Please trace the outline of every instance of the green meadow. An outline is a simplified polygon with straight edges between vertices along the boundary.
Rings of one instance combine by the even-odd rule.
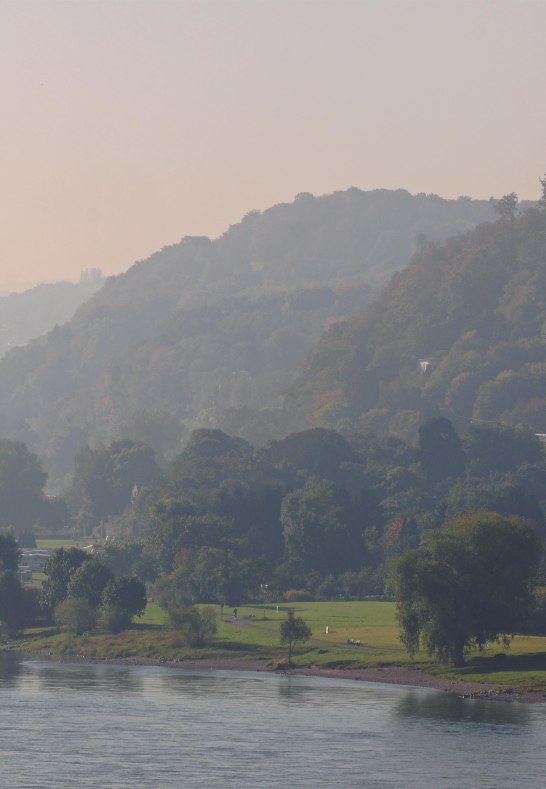
[[[92,543],[92,538],[80,538],[76,539],[62,538],[57,539],[43,538],[36,538],[36,548],[42,550],[55,550],[59,548],[63,548],[67,549],[73,547],[82,548]]]
[[[139,658],[158,661],[192,659],[231,659],[243,661],[264,660],[273,666],[282,665],[286,657],[286,648],[280,644],[279,628],[289,609],[304,619],[313,631],[309,642],[297,645],[293,663],[299,667],[350,668],[402,666],[411,667],[445,678],[495,684],[510,692],[546,692],[546,637],[516,636],[505,654],[499,645],[493,644],[482,653],[471,654],[464,668],[454,669],[433,661],[423,653],[411,660],[400,643],[394,602],[309,602],[238,607],[236,620],[232,609],[217,607],[218,633],[204,648],[191,649],[184,646],[176,632],[168,627],[164,611],[154,602],[149,602],[143,617],[135,622],[132,628],[118,635],[111,635],[97,632],[82,636],[59,633],[52,629],[27,630],[15,644],[28,654],[45,654],[65,658],[76,657],[92,659]],[[360,645],[347,644],[349,640],[360,641]]]

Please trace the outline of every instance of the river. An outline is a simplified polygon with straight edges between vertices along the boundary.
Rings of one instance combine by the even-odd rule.
[[[75,664],[26,660],[7,653],[0,654],[0,785],[5,789],[84,789],[98,789],[247,787],[313,789],[318,787],[384,789],[436,787],[443,789],[544,787],[546,780],[546,706],[464,699],[439,691],[362,682],[259,673]]]

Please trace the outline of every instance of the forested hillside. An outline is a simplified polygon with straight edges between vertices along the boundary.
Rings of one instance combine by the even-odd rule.
[[[469,425],[460,437],[446,418],[438,418],[421,425],[415,445],[394,438],[353,434],[348,441],[335,431],[322,428],[301,431],[258,450],[240,437],[231,437],[217,429],[196,429],[184,449],[159,475],[149,447],[120,441],[103,450],[84,449],[78,456],[72,488],[67,500],[70,523],[78,532],[113,537],[104,551],[108,557],[146,580],[174,586],[186,599],[233,604],[259,598],[268,587],[276,597],[292,589],[326,600],[384,594],[387,570],[392,559],[413,548],[453,517],[484,511],[497,513],[497,517],[526,518],[541,539],[545,535],[546,461],[543,444],[530,432],[522,429]]]
[[[529,209],[518,218],[506,217],[442,244],[429,244],[416,254],[408,268],[394,276],[388,287],[362,317],[331,326],[314,350],[293,389],[290,408],[299,427],[319,424],[344,430],[389,431],[406,438],[416,435],[418,425],[431,416],[445,415],[460,429],[470,422],[498,422],[511,425],[526,424],[536,433],[546,433],[546,210]]]
[[[57,324],[62,325],[72,318],[78,307],[90,298],[104,283],[100,270],[83,271],[79,283],[59,282],[39,285],[21,293],[14,293],[0,297],[0,357],[11,348],[24,345],[30,340],[37,338],[49,331]]]
[[[175,454],[190,429],[196,426],[219,427],[259,444],[290,431],[281,419],[283,394],[300,364],[328,324],[363,311],[372,291],[407,264],[412,252],[432,239],[443,239],[493,217],[492,202],[463,199],[448,202],[438,197],[380,190],[367,193],[353,189],[319,198],[303,193],[291,204],[278,205],[262,213],[252,212],[217,240],[189,237],[134,265],[126,274],[113,278],[68,323],[22,349],[11,350],[0,363],[0,435],[21,440],[44,459],[52,488],[58,488],[73,468],[75,454],[85,444],[129,439],[148,443],[164,461]]]

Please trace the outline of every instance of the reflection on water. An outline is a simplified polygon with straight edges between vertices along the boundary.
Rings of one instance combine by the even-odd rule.
[[[21,661],[20,656],[16,653],[8,651],[0,651],[0,689],[8,685],[14,684],[21,672]]]
[[[139,692],[142,688],[142,677],[130,668],[120,667],[113,673],[110,666],[97,664],[50,663],[46,664],[30,662],[26,664],[27,672],[32,673],[41,690],[71,690],[81,692],[90,692],[97,691],[113,693],[126,692]]]
[[[524,727],[529,721],[530,707],[523,704],[495,702],[490,700],[465,698],[447,693],[435,692],[424,694],[411,690],[397,703],[396,711],[398,715],[404,718],[412,718],[433,720],[445,722],[472,723],[502,725],[518,727]],[[525,729],[521,729],[520,733],[525,733]]]
[[[488,787],[497,789],[542,787],[546,769],[546,707],[463,699],[440,692],[371,683],[246,672],[187,671],[176,669],[54,663],[22,660],[9,652],[0,654],[0,754],[4,786],[14,789],[37,787],[41,789],[133,789],[137,788],[198,789],[242,787],[314,789],[357,786],[369,789],[400,789]]]

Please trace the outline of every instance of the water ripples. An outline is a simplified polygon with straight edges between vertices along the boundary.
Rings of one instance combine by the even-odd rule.
[[[176,669],[13,661],[13,665],[0,664],[2,786],[8,789],[88,789],[150,789],[200,789],[242,787],[314,789],[322,787],[364,787],[368,789],[493,787],[497,789],[543,787],[546,770],[546,708],[477,700],[464,700],[434,691],[368,683],[240,672],[185,671]]]

